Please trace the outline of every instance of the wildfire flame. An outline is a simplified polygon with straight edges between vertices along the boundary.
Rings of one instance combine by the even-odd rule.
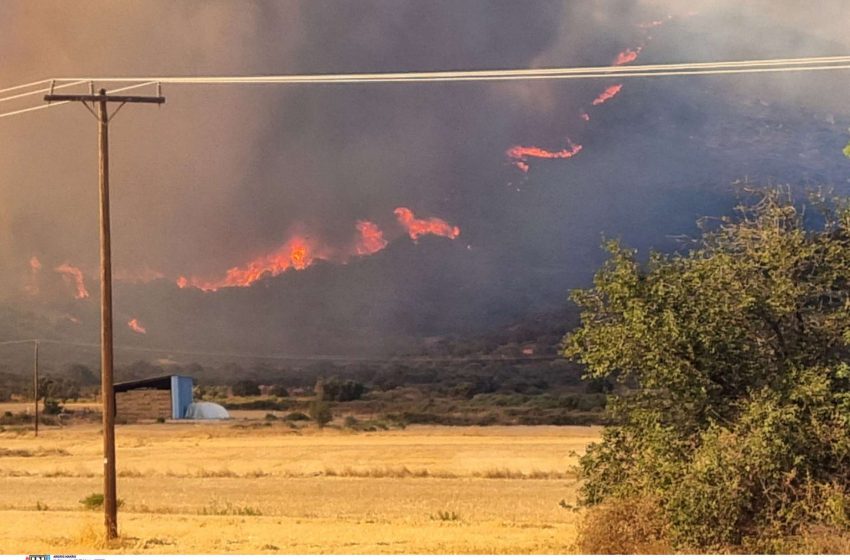
[[[230,268],[222,279],[215,281],[204,281],[196,279],[189,279],[182,276],[176,281],[179,287],[184,288],[191,285],[205,291],[214,291],[223,287],[247,287],[266,277],[278,275],[289,269],[301,270],[311,265],[316,258],[321,258],[322,253],[312,246],[307,238],[302,236],[294,236],[274,252],[257,258],[243,266]]]
[[[529,169],[528,158],[551,159],[570,159],[582,150],[582,145],[573,143],[571,140],[567,139],[568,147],[556,152],[551,151],[535,146],[513,146],[506,151],[506,155],[516,167],[525,172]]]
[[[362,220],[357,222],[356,227],[360,235],[356,248],[357,255],[367,255],[375,253],[385,248],[388,243],[384,237],[383,233],[375,223],[368,221]]]
[[[141,324],[137,318],[133,318],[128,321],[127,326],[133,331],[140,334],[146,334],[146,328]]]
[[[614,60],[612,64],[616,66],[628,64],[636,60],[643,48],[643,46],[639,46],[634,49],[630,49],[628,48],[618,54]]]
[[[195,287],[204,291],[214,291],[226,287],[247,287],[264,278],[277,276],[288,270],[301,270],[307,268],[317,260],[329,260],[345,264],[352,255],[368,255],[381,251],[387,246],[388,242],[379,226],[371,221],[361,220],[356,222],[357,236],[352,243],[339,248],[329,247],[305,236],[298,235],[291,238],[274,252],[257,258],[243,266],[230,268],[221,279],[211,281],[183,276],[178,277],[176,282],[179,288]],[[394,213],[412,239],[428,234],[445,236],[454,239],[460,234],[460,229],[438,218],[423,220],[415,218],[408,208],[397,208]]]
[[[622,84],[615,84],[607,88],[602,92],[593,100],[592,105],[596,106],[606,102],[617,95],[623,87]]]
[[[460,234],[460,229],[456,226],[452,226],[445,221],[439,218],[420,219],[415,217],[413,212],[409,209],[404,207],[399,207],[393,211],[399,223],[404,227],[411,239],[416,240],[420,237],[426,235],[434,235],[446,237],[453,239],[457,238]]]
[[[42,266],[42,265],[39,260],[36,256],[32,256],[29,262],[31,269],[33,272],[37,272],[41,270]]]
[[[506,151],[506,155],[516,167],[525,173],[529,170],[529,158],[545,158],[549,159],[562,158],[571,158],[583,149],[581,144],[575,144],[568,140],[568,148],[555,152],[550,151],[534,146],[513,146]],[[635,61],[652,38],[648,30],[660,26],[674,18],[671,14],[665,18],[638,24],[639,28],[643,30],[643,41],[633,48],[627,48],[618,53],[611,63],[616,66],[629,64]],[[596,96],[591,102],[594,107],[605,103],[619,94],[624,84],[615,84],[608,87]],[[591,120],[590,114],[583,109],[578,115],[580,119],[586,122]]]
[[[73,282],[76,290],[75,299],[85,299],[90,297],[90,295],[86,288],[83,274],[79,268],[74,267],[67,263],[65,263],[55,268],[55,271],[63,275],[66,281]]]

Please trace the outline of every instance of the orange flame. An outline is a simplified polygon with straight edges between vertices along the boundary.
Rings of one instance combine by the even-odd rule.
[[[63,276],[67,282],[73,282],[76,290],[75,299],[85,299],[91,297],[85,286],[83,274],[79,268],[74,267],[67,263],[65,263],[55,268],[55,271],[63,275]]]
[[[357,243],[356,252],[359,255],[367,255],[375,253],[385,248],[388,242],[385,239],[383,233],[375,223],[368,221],[362,220],[357,222],[356,226],[360,237]]]
[[[275,277],[288,270],[301,270],[310,266],[318,259],[346,263],[351,255],[369,255],[383,250],[389,244],[378,225],[370,221],[362,220],[355,223],[358,234],[353,243],[340,248],[332,248],[299,235],[292,238],[274,252],[257,258],[243,266],[230,268],[221,279],[212,281],[180,276],[176,281],[179,288],[195,287],[204,291],[214,291],[226,287],[247,287],[266,277]],[[408,208],[397,208],[394,213],[412,239],[428,234],[445,236],[454,239],[460,234],[460,229],[437,218],[422,220],[415,218]]]
[[[393,211],[399,223],[404,227],[411,239],[416,240],[420,237],[426,235],[434,235],[446,237],[453,239],[457,238],[460,234],[460,229],[456,226],[452,226],[442,219],[436,218],[422,219],[416,218],[410,209],[403,207],[399,207]]]
[[[127,324],[130,329],[137,333],[142,334],[146,334],[146,328],[141,324],[137,318],[132,318]]]
[[[507,156],[517,168],[525,172],[529,169],[528,158],[553,159],[570,159],[582,150],[582,145],[574,143],[567,138],[568,147],[559,151],[554,152],[535,146],[513,146],[506,151]]]
[[[312,264],[313,258],[305,238],[297,236],[291,239],[275,252],[254,260],[243,267],[235,267],[228,270],[224,279],[220,285],[225,286],[249,286],[265,276],[276,276],[291,268],[301,270]]]
[[[178,278],[177,285],[181,288],[192,286],[205,291],[215,291],[220,288],[227,287],[247,287],[266,277],[272,277],[277,276],[289,269],[302,270],[311,265],[316,258],[327,258],[327,252],[320,250],[312,244],[304,236],[295,236],[274,252],[257,258],[243,266],[230,268],[222,279],[215,281],[205,281],[183,276]]]
[[[611,86],[607,88],[602,92],[593,100],[592,105],[596,106],[606,102],[617,95],[623,87],[622,84],[617,84]]]
[[[633,49],[628,48],[618,54],[614,60],[612,64],[616,66],[623,65],[630,63],[636,60],[643,48],[642,46],[638,46],[637,48]]]
[[[582,120],[586,121],[590,121],[590,115],[586,112],[581,112],[580,115],[579,115]]]
[[[30,278],[28,283],[24,287],[25,292],[31,295],[36,295],[40,292],[38,278],[42,265],[37,257],[33,256],[29,261],[30,271]]]

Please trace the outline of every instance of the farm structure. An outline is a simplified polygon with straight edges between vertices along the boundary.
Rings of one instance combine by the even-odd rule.
[[[193,400],[193,378],[177,375],[171,375],[119,383],[114,385],[116,412],[116,417],[118,421],[130,423],[144,421],[152,421],[160,419],[182,419],[186,417],[186,412]]]

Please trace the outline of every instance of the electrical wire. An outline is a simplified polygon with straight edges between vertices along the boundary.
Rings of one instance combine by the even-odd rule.
[[[173,355],[202,356],[209,357],[243,359],[302,362],[309,361],[361,362],[370,363],[425,363],[436,362],[441,363],[464,362],[510,362],[533,361],[549,361],[563,359],[561,355],[516,356],[445,357],[407,356],[390,357],[384,356],[364,356],[317,354],[298,355],[284,354],[269,354],[271,355],[186,350],[114,345],[116,350]],[[48,339],[37,339],[41,345],[51,344],[55,345],[80,347],[98,349],[101,344],[75,341]],[[0,342],[0,345],[16,343],[36,342],[31,340]]]
[[[0,90],[0,94],[8,92],[35,86],[43,83],[47,83],[52,81],[48,79],[38,81],[6,88]]]
[[[4,98],[0,98],[0,103],[13,100],[40,93],[49,93],[53,91],[79,85],[87,81],[75,81],[47,88],[40,89],[10,96]]]
[[[66,87],[71,83],[78,85],[85,82],[112,83],[132,83],[136,85],[111,91],[113,93],[152,84],[196,85],[322,84],[452,82],[530,80],[622,78],[765,73],[841,70],[850,70],[850,56],[827,56],[821,57],[787,58],[643,65],[551,68],[531,69],[464,70],[456,71],[377,73],[228,76],[98,77],[56,78],[53,82],[61,82],[60,87]],[[31,107],[0,114],[0,118],[8,117],[67,103],[61,102],[48,105]],[[0,93],[39,85],[50,80],[1,89]],[[0,102],[46,91],[38,90],[0,99]]]
[[[47,109],[71,103],[71,101],[61,101],[48,104],[35,106],[27,108],[4,113],[0,114],[0,118],[3,118],[18,115],[34,111]],[[109,93],[117,93],[131,90],[154,84],[154,82],[148,82],[144,83],[139,83],[113,90]]]
[[[633,77],[640,75],[654,75],[658,72],[722,69],[748,67],[781,67],[777,71],[792,71],[787,67],[819,64],[812,69],[832,68],[845,69],[850,62],[850,56],[831,56],[827,57],[815,57],[684,63],[645,65],[547,68],[533,69],[507,69],[419,72],[277,75],[232,76],[91,77],[63,78],[60,81],[135,82],[140,81],[167,84],[263,84],[286,83],[354,83],[411,81],[416,82],[431,81],[486,80],[513,79],[553,79],[571,77],[596,78],[618,75]],[[841,64],[845,66],[830,66]]]

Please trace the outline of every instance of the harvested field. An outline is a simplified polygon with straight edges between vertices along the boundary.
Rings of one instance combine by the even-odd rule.
[[[108,546],[102,540],[102,513],[86,510],[79,500],[101,491],[100,436],[96,425],[46,429],[37,440],[29,432],[0,432],[0,553],[20,553],[37,549],[61,553],[101,551],[159,553],[568,553],[574,538],[575,513],[558,505],[575,499],[576,481],[571,468],[586,445],[598,437],[598,429],[574,427],[410,427],[405,430],[369,433],[306,429],[295,430],[279,425],[234,430],[235,422],[222,423],[131,425],[117,427],[119,495],[124,501],[119,516],[121,540]]]

